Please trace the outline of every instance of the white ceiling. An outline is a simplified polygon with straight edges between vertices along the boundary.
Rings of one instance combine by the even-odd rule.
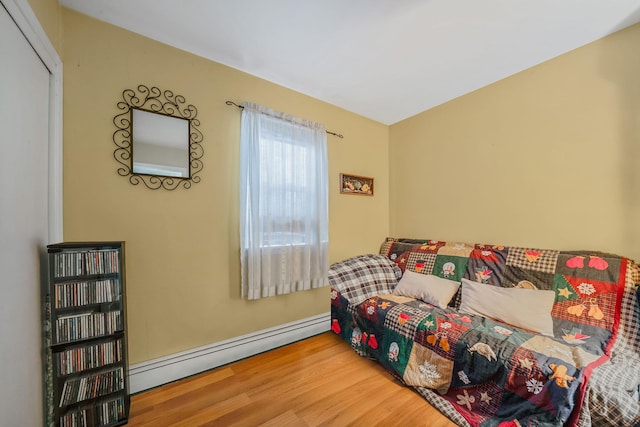
[[[63,5],[99,19],[289,88],[388,125],[399,121],[569,51],[640,21],[640,0],[181,0],[60,0]]]

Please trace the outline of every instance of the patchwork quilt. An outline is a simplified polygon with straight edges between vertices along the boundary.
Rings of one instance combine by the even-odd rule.
[[[383,244],[379,254],[358,256],[332,265],[329,272],[332,312],[331,329],[349,343],[358,354],[375,359],[404,384],[413,387],[433,405],[459,425],[487,426],[635,425],[640,423],[638,392],[640,384],[640,357],[638,289],[640,270],[633,260],[609,254],[579,251],[572,252],[491,245],[389,238]],[[503,287],[517,287],[554,291],[555,299],[551,313],[554,337],[546,336],[488,318],[459,312],[460,290],[446,309],[412,298],[393,294],[393,290],[405,269],[459,281],[463,279]]]

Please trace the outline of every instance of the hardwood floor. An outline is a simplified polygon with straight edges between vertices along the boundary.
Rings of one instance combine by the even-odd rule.
[[[147,426],[298,426],[372,426],[376,425],[450,427],[455,425],[431,406],[418,394],[397,382],[375,362],[359,356],[343,341],[332,333],[328,332],[176,382],[132,396],[131,411],[128,427]]]

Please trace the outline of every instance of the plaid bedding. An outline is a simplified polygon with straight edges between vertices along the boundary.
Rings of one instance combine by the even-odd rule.
[[[456,280],[464,278],[503,287],[524,286],[555,291],[556,297],[551,315],[554,323],[554,338],[546,338],[512,326],[476,316],[463,316],[457,312],[461,295],[455,296],[447,309],[443,310],[418,300],[392,295],[395,276],[381,258],[368,255],[332,265],[330,269],[332,330],[348,342],[358,354],[375,359],[397,378],[415,389],[429,402],[457,424],[463,426],[558,426],[562,425],[595,426],[640,426],[639,388],[640,384],[640,309],[638,304],[640,269],[633,260],[613,255],[593,252],[571,252],[475,244],[438,242],[426,239],[386,239],[379,252],[399,268]],[[373,261],[375,267],[363,265]],[[373,278],[373,283],[361,283]]]

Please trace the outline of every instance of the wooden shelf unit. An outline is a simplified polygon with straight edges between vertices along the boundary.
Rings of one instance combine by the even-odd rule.
[[[124,242],[70,242],[48,245],[48,280],[43,287],[42,297],[43,315],[44,383],[45,427],[113,427],[126,424],[129,416],[130,402],[128,376],[126,320]]]

